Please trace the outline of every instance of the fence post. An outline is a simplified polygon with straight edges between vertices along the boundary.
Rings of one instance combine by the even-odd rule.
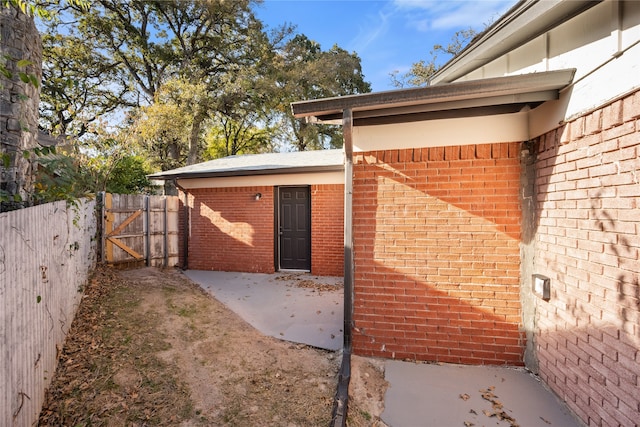
[[[145,259],[145,263],[148,268],[151,264],[151,236],[150,205],[149,196],[144,194],[143,204],[143,208],[145,213],[143,228],[145,243],[144,241]]]
[[[103,260],[109,262],[113,260],[113,244],[107,237],[110,235],[114,228],[114,213],[109,211],[112,207],[112,197],[111,193],[104,192],[103,214],[103,218],[104,224],[102,238],[104,251],[103,256],[104,256]]]
[[[164,206],[163,215],[163,246],[164,250],[163,257],[163,267],[167,268],[168,264],[169,251],[168,244],[168,232],[169,234],[168,225],[168,205],[167,196],[163,196],[163,208]]]
[[[97,245],[96,252],[98,262],[103,262],[105,257],[104,250],[105,252],[105,212],[104,208],[105,200],[105,191],[97,192],[95,211],[97,239],[98,244]]]

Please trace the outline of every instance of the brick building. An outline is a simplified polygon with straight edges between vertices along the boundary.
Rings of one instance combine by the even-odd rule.
[[[345,353],[403,359],[480,364],[523,364],[535,371],[586,425],[635,426],[640,418],[640,78],[640,3],[632,1],[520,1],[433,76],[430,87],[293,103],[295,115],[321,121],[342,119],[345,137],[345,291],[350,335],[345,338]]]
[[[345,305],[345,362],[350,354],[439,362],[524,365],[537,374],[586,425],[637,426],[640,413],[640,109],[640,2],[607,0],[602,2],[585,1],[523,0],[516,5],[434,75],[428,87],[293,103],[294,115],[320,121],[343,121],[345,151],[328,166],[324,152],[299,153],[278,172],[273,159],[255,157],[249,174],[238,164],[229,169],[169,171],[162,176],[178,178],[187,208],[184,254],[189,268],[224,269],[267,272],[282,269],[283,244],[277,236],[284,221],[281,189],[307,187],[311,202],[311,271],[317,274],[341,274],[334,267],[344,259]]]
[[[324,150],[320,152],[274,153],[228,157],[156,174],[151,178],[176,180],[184,212],[180,217],[180,263],[185,269],[270,273],[283,270],[300,270],[319,275],[343,275],[343,225],[344,199],[343,154],[341,150]]]

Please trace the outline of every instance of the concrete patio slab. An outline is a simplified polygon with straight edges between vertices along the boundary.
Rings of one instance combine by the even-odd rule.
[[[581,425],[558,399],[540,383],[538,379],[523,369],[502,367],[412,363],[385,359],[385,379],[389,384],[384,399],[384,410],[380,417],[389,427],[510,426],[515,425],[531,427],[580,427]],[[343,349],[343,289],[341,277],[321,277],[299,273],[286,273],[264,274],[186,270],[185,275],[199,285],[265,335],[333,351]]]
[[[309,274],[284,272],[271,274],[186,270],[185,275],[199,285],[257,329],[266,335],[293,342],[305,344],[333,351],[341,349],[343,344],[343,284],[341,277],[314,276]]]
[[[390,427],[448,426],[510,426],[515,425],[530,427],[577,427],[581,425],[558,399],[540,383],[537,378],[523,369],[485,366],[471,366],[440,364],[424,364],[389,360],[385,362],[385,378],[389,384],[385,397],[385,408],[381,416],[382,420]]]

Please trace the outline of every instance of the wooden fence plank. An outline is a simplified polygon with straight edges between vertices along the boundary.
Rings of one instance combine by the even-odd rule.
[[[135,258],[136,260],[140,260],[144,258],[144,255],[142,255],[130,248],[126,245],[117,239],[110,237],[106,238],[120,248]]]
[[[95,264],[97,247],[93,238],[96,232],[95,201],[82,200],[70,207],[64,202],[56,202],[0,214],[0,337],[4,340],[0,366],[0,426],[29,426],[36,425],[44,398],[45,389],[49,385],[57,364],[57,349],[61,348],[74,316],[90,271]]]
[[[112,237],[117,235],[125,229],[127,225],[134,221],[137,217],[141,215],[143,211],[142,210],[138,210],[128,217],[112,231],[106,235],[108,236],[106,237]]]
[[[104,199],[105,235],[103,239],[103,252],[105,256],[104,261],[113,264],[144,260],[147,266],[170,266],[178,264],[178,211],[179,207],[178,198],[174,196],[120,195],[106,193]],[[121,250],[113,250],[114,245]]]
[[[111,234],[113,230],[115,220],[114,215],[110,210],[112,207],[113,202],[111,193],[104,193],[104,207],[105,211],[103,215],[105,222],[104,233],[106,237]],[[109,262],[113,261],[113,243],[109,241],[104,237],[103,240],[105,247],[103,252],[105,255],[107,261]]]

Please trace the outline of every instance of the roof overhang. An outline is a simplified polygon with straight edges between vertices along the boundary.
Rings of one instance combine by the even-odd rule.
[[[454,81],[532,40],[564,22],[565,22],[601,2],[603,0],[522,0],[512,7],[506,14],[471,41],[466,47],[438,70],[431,78],[432,85]]]
[[[575,74],[575,69],[553,71],[441,84],[432,86],[338,97],[292,103],[293,115],[298,118],[306,117],[310,121],[336,123],[342,119],[343,111],[352,110],[354,126],[407,122],[421,120],[509,113],[517,112],[528,106],[533,108],[543,102],[558,99],[560,90],[570,84]]]
[[[234,169],[214,171],[190,171],[172,173],[171,171],[148,175],[149,179],[165,180],[182,179],[205,178],[235,177],[246,176],[254,176],[280,174],[284,175],[291,174],[300,174],[332,172],[340,172],[344,170],[344,165],[330,165],[326,166],[309,166],[299,167],[277,168],[243,169]]]

